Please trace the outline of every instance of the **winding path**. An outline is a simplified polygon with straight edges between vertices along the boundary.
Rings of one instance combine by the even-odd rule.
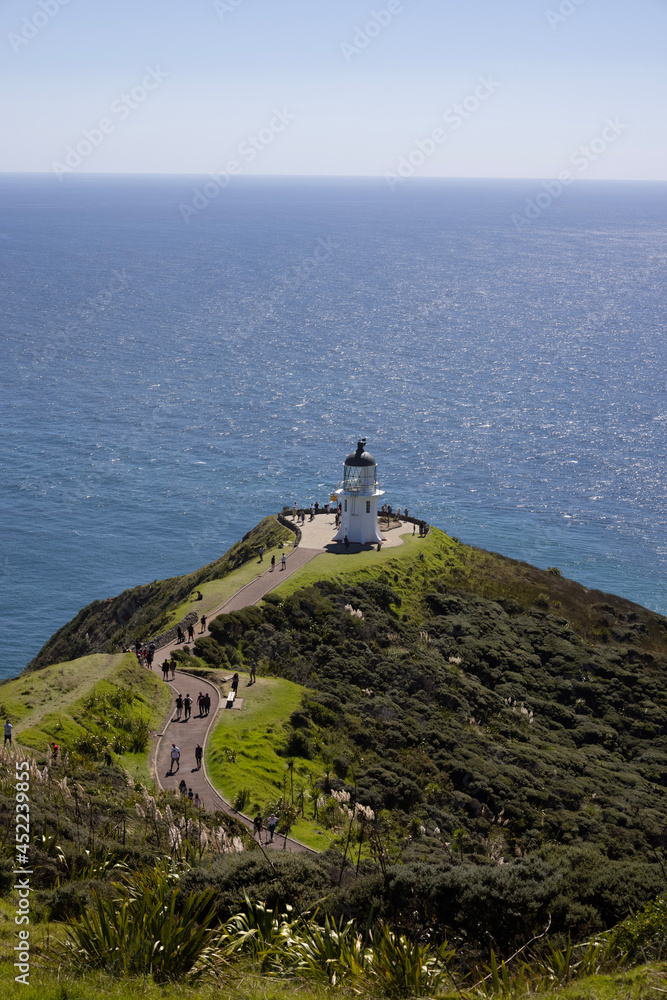
[[[168,682],[173,692],[170,709],[154,745],[151,762],[158,785],[164,790],[178,792],[179,782],[184,778],[188,787],[199,796],[205,809],[210,812],[218,810],[237,819],[252,833],[253,819],[238,812],[216,790],[207,777],[205,758],[207,740],[219,713],[223,711],[219,689],[215,684],[181,670],[177,670],[173,679]],[[279,585],[293,573],[322,552],[323,548],[306,548],[301,546],[289,552],[285,569],[267,567],[265,572],[243,587],[219,607],[210,612],[207,617],[211,620],[221,613],[234,611],[256,604],[269,592]],[[294,852],[318,853],[293,839],[277,836],[272,844],[264,843],[266,837],[263,833],[263,847],[273,849],[284,849]],[[170,657],[171,651],[193,643],[172,643],[159,649],[152,670],[162,679],[161,663]],[[176,720],[176,698],[179,693],[184,697],[189,693],[193,701],[191,718]],[[211,705],[209,715],[200,716],[196,698],[200,692],[211,696]],[[174,742],[181,751],[179,771],[171,771],[171,749]],[[203,765],[199,770],[195,762],[195,749],[198,743],[204,748]],[[243,690],[244,697],[252,697],[252,686]],[[220,679],[222,683],[229,684],[232,675]]]
[[[219,689],[215,684],[181,670],[176,670],[174,679],[169,681],[172,691],[170,711],[154,744],[151,761],[158,785],[164,790],[178,792],[178,784],[184,777],[188,787],[199,796],[206,810],[212,812],[218,810],[237,819],[252,831],[253,819],[238,812],[215,790],[206,773],[206,743],[219,712],[223,711]],[[222,604],[206,614],[209,621],[221,613],[239,610],[254,605],[296,571],[325,551],[345,554],[342,543],[332,543],[332,537],[336,530],[333,514],[322,514],[301,526],[302,542],[287,555],[285,569],[277,565],[272,569],[268,563],[265,571],[240,589]],[[293,839],[280,836],[271,843],[262,846],[296,852],[318,853]],[[184,697],[189,693],[193,701],[192,714],[188,720],[176,720],[175,701],[179,693]],[[153,670],[161,678],[161,663],[170,658],[172,650],[194,644],[173,642],[157,650]],[[196,699],[200,692],[210,694],[211,708],[208,716],[200,716]],[[174,742],[181,751],[179,771],[171,772],[171,747]],[[392,547],[403,544],[398,531],[387,533],[386,546]],[[195,763],[195,749],[198,743],[203,747],[203,766],[198,770]],[[243,697],[252,698],[252,686],[243,689]],[[362,546],[352,545],[349,552],[358,552]],[[231,675],[220,679],[225,684],[231,683]],[[209,634],[208,629],[195,635]]]

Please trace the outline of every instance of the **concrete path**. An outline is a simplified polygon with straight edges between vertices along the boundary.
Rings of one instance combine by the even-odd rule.
[[[205,762],[207,740],[221,708],[220,691],[216,685],[177,669],[173,680],[168,682],[173,693],[170,710],[154,748],[153,763],[158,785],[165,790],[178,793],[178,784],[183,778],[194,794],[198,794],[205,810],[212,812],[218,810],[239,820],[249,831],[253,830],[252,819],[237,812],[215,789],[208,779]],[[269,564],[264,573],[249,583],[207,616],[210,621],[221,613],[240,609],[256,604],[269,592],[317,555],[321,554],[322,549],[299,547],[286,554],[286,567],[282,569],[280,563],[272,570]],[[285,849],[292,852],[318,853],[293,839],[276,835],[273,844],[265,844],[266,834],[262,837],[263,847],[271,849]],[[161,663],[170,658],[172,651],[186,645],[192,648],[194,643],[173,643],[158,649],[153,666],[154,672],[162,679]],[[193,700],[192,713],[188,720],[176,720],[176,698],[179,693],[184,697],[188,692]],[[200,716],[196,698],[200,692],[211,696],[211,708],[208,716]],[[171,749],[174,742],[181,751],[179,770],[173,770],[171,764]],[[196,768],[195,749],[198,743],[204,748],[204,761],[201,769]],[[252,697],[252,687],[243,689],[243,697]],[[231,676],[220,678],[221,683],[230,684]],[[197,627],[194,638],[202,634],[209,635],[208,628],[203,634]]]
[[[188,788],[199,795],[203,808],[208,812],[220,811],[235,818],[252,833],[253,823],[251,818],[235,811],[230,803],[220,796],[208,779],[205,764],[200,768],[196,767],[195,750],[198,743],[205,749],[207,740],[219,712],[221,703],[220,695],[216,685],[177,669],[173,681],[168,682],[172,692],[171,710],[157,739],[154,754],[154,768],[158,783],[163,789],[177,794],[180,781],[184,779]],[[292,852],[318,853],[293,839],[276,835],[273,844],[266,844],[267,835],[264,830],[261,842],[266,849],[285,849]],[[184,697],[188,692],[193,700],[192,713],[189,719],[176,720],[176,698],[179,693]],[[200,692],[211,695],[211,706],[209,715],[200,716],[196,698]],[[181,750],[178,771],[172,767],[171,758],[172,743]],[[251,689],[244,688],[242,695],[246,696]]]
[[[181,778],[199,796],[205,810],[213,812],[218,810],[237,819],[252,831],[252,819],[237,812],[214,788],[208,779],[206,771],[206,744],[218,712],[222,710],[220,692],[216,685],[177,669],[173,682],[169,681],[172,692],[172,706],[154,747],[153,762],[158,785],[165,790],[177,792]],[[346,553],[342,544],[331,542],[336,529],[333,515],[321,514],[301,525],[302,539],[299,546],[286,553],[286,567],[278,561],[274,569],[268,563],[266,570],[206,616],[209,622],[222,612],[227,613],[257,604],[264,596],[323,551]],[[192,648],[194,644],[174,642],[157,650],[153,666],[154,672],[162,679],[161,664],[171,657],[171,652],[186,645]],[[276,837],[273,844],[263,846],[295,852],[318,853],[291,838]],[[192,713],[189,719],[177,721],[175,703],[178,692],[184,697],[188,692],[193,700]],[[209,716],[200,717],[196,699],[200,692],[210,694],[211,706]],[[181,751],[179,771],[171,769],[171,749],[174,742]],[[201,769],[196,769],[195,750],[198,743],[203,746],[204,762]],[[399,534],[391,531],[390,545],[403,544]],[[243,698],[252,698],[252,687],[243,687]],[[202,633],[197,625],[194,638],[209,634],[208,628]],[[221,683],[229,685],[230,677],[220,677]],[[360,550],[361,546],[350,546],[350,552]]]

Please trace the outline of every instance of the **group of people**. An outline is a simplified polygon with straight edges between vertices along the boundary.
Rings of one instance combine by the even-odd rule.
[[[152,670],[153,659],[155,655],[156,647],[155,643],[151,641],[148,645],[144,644],[139,640],[135,640],[135,652],[140,665]]]
[[[188,798],[192,803],[193,807],[199,809],[203,808],[203,803],[198,794],[199,793],[193,793],[193,789],[188,787],[184,779],[183,778],[179,784],[179,792],[183,798]]]
[[[294,503],[292,509],[292,517],[295,523],[305,523],[306,515],[310,515],[309,519],[312,521],[316,515],[322,512],[328,514],[332,512],[331,504],[328,501],[322,508],[318,501],[306,508],[300,508]],[[337,510],[340,514],[340,504],[339,506],[332,509]]]
[[[275,831],[278,823],[278,818],[275,813],[272,812],[266,822],[268,832],[270,836],[264,843],[273,843]],[[254,833],[257,837],[259,842],[261,843],[261,837],[264,821],[261,812],[258,812],[253,821],[253,829]]]
[[[188,692],[184,697],[179,693],[176,699],[176,712],[175,721],[188,721],[191,716],[192,700]],[[197,702],[199,711],[199,717],[203,718],[209,714],[211,705],[211,696],[207,693],[203,693],[200,691],[197,698]]]

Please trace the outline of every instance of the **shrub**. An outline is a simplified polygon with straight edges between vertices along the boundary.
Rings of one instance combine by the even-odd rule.
[[[105,899],[94,889],[92,905],[77,918],[70,921],[67,928],[68,942],[63,948],[67,957],[80,967],[102,969],[119,976],[151,975],[156,983],[200,978],[206,963],[217,957],[213,944],[217,932],[209,926],[215,917],[214,895],[210,890],[179,899],[179,888],[165,863],[148,873],[134,874],[131,887],[114,882],[115,899]]]

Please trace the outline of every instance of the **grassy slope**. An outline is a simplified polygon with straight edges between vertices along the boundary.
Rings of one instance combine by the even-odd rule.
[[[86,734],[105,735],[111,742],[116,735],[123,740],[123,729],[106,718],[103,705],[91,711],[89,700],[93,694],[99,698],[111,695],[119,688],[136,696],[127,714],[128,720],[145,720],[152,731],[160,726],[169,705],[170,693],[154,674],[139,666],[134,654],[117,655],[99,654],[60,664],[55,664],[38,672],[23,675],[2,685],[0,691],[4,708],[16,722],[14,736],[18,744],[43,753],[50,742],[56,741],[66,750]],[[146,782],[149,776],[147,751],[140,753],[125,753],[115,755],[132,774]]]
[[[266,816],[283,793],[284,783],[287,778],[287,795],[290,796],[290,783],[286,768],[287,759],[276,752],[285,738],[284,723],[301,704],[305,692],[303,688],[286,680],[259,678],[252,687],[247,687],[247,675],[242,673],[238,696],[246,699],[242,710],[223,711],[219,722],[212,734],[206,756],[206,765],[209,778],[227,800],[234,802],[240,790],[246,789],[251,793],[243,812],[253,815],[260,809]],[[316,823],[300,818],[292,829],[292,836],[317,849],[326,849],[330,844],[325,837],[315,833]],[[321,769],[310,761],[298,760],[293,779],[295,790],[301,784],[309,784],[308,775],[318,778]]]
[[[278,560],[283,550],[276,545],[265,550],[263,563],[253,559],[223,578],[204,583],[198,588],[203,596],[203,601],[193,601],[189,598],[171,611],[169,615],[167,627],[178,623],[192,610],[209,615],[218,608],[239,590],[251,582],[267,570],[272,554]],[[286,547],[289,552],[289,540]]]
[[[559,575],[501,555],[461,544],[436,527],[424,538],[404,536],[404,545],[397,548],[363,552],[342,558],[335,554],[324,553],[290,577],[275,593],[283,598],[324,578],[352,584],[370,579],[382,580],[402,597],[401,618],[411,617],[418,625],[428,616],[423,597],[437,577],[445,586],[480,595],[488,600],[510,599],[529,609],[543,595],[547,602],[540,606],[567,621],[578,634],[592,643],[605,643],[610,640],[631,641],[644,649],[664,652],[667,648],[667,619],[623,598],[586,587]]]

